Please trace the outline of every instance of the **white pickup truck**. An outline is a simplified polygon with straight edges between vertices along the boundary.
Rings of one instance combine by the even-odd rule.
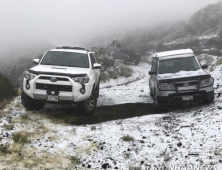
[[[33,62],[38,66],[33,67],[29,70],[25,72],[23,81],[22,90],[21,100],[24,107],[29,110],[39,110],[43,108],[46,103],[76,103],[78,107],[85,114],[92,114],[96,108],[97,102],[97,98],[99,97],[100,71],[101,65],[97,63],[94,53],[87,50],[83,48],[77,47],[58,47],[58,48],[50,50],[46,52],[42,59],[34,59]]]

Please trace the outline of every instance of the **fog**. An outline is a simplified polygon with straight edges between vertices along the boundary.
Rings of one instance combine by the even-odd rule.
[[[47,43],[55,45],[79,45],[84,43],[97,36],[105,36],[115,32],[123,32],[140,28],[149,27],[153,26],[164,21],[188,20],[191,15],[201,8],[211,3],[217,2],[219,0],[18,0],[11,0],[5,1],[1,0],[0,7],[0,20],[1,24],[0,31],[1,36],[0,41],[0,47],[1,53],[4,51],[8,51],[16,47],[25,46],[30,47],[32,43],[36,44],[41,43]]]

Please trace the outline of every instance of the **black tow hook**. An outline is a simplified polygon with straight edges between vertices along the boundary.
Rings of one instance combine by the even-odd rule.
[[[81,90],[80,88],[80,93],[83,94],[85,93],[85,84],[81,83],[80,83],[82,86]]]
[[[25,86],[28,91],[30,88],[29,80],[30,82],[29,78],[27,81],[26,79],[26,85]]]

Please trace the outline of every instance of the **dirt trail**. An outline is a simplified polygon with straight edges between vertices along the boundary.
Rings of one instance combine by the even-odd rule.
[[[108,106],[98,107],[94,115],[90,116],[91,117],[82,116],[77,120],[76,124],[92,124],[99,123],[107,121],[122,119],[125,119],[140,116],[151,114],[157,114],[164,113],[154,108],[156,107],[154,107],[152,104],[141,103],[132,103],[128,104],[125,104],[112,106]]]
[[[59,120],[60,122],[72,125],[96,124],[108,121],[123,119],[142,116],[152,114],[158,114],[163,113],[165,112],[156,109],[152,104],[144,103],[126,103],[128,104],[124,104],[109,106],[105,106],[97,107],[95,112],[93,115],[87,116],[82,115],[76,108],[76,107],[69,106],[67,107],[63,106],[59,108],[56,108],[56,106],[53,106],[49,109],[44,110],[46,111],[42,111],[42,114],[46,115],[47,117],[53,121],[57,121]]]

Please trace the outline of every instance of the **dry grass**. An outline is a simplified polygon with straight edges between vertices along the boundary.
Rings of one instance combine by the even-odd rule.
[[[162,157],[163,157],[165,162],[166,162],[170,161],[172,157],[170,157],[170,153],[169,153],[167,148],[161,152],[160,155]]]
[[[124,153],[124,158],[127,159],[129,159],[131,156],[131,154],[127,152]]]
[[[9,130],[13,130],[14,126],[13,124],[4,124],[3,127],[4,129]]]
[[[78,110],[73,110],[72,112],[68,111],[69,112],[63,111],[58,111],[52,112],[46,115],[47,117],[47,118],[51,119],[51,121],[57,124],[70,124],[68,125],[72,124],[71,125],[75,124],[78,119],[79,118],[75,115],[73,114]]]
[[[79,158],[75,156],[71,156],[70,159],[71,163],[76,164],[77,164],[77,165],[81,163]]]
[[[11,152],[8,150],[8,149],[10,145],[8,144],[4,145],[0,145],[0,152],[4,154],[9,153]]]
[[[126,142],[134,141],[134,138],[128,135],[124,136],[121,138],[121,139]]]
[[[28,114],[22,114],[21,117],[22,122],[26,123],[29,119],[29,118]]]
[[[30,143],[30,140],[29,142],[28,137],[26,133],[17,132],[17,133],[12,134],[12,138],[15,143],[19,143],[23,145],[27,143]]]

